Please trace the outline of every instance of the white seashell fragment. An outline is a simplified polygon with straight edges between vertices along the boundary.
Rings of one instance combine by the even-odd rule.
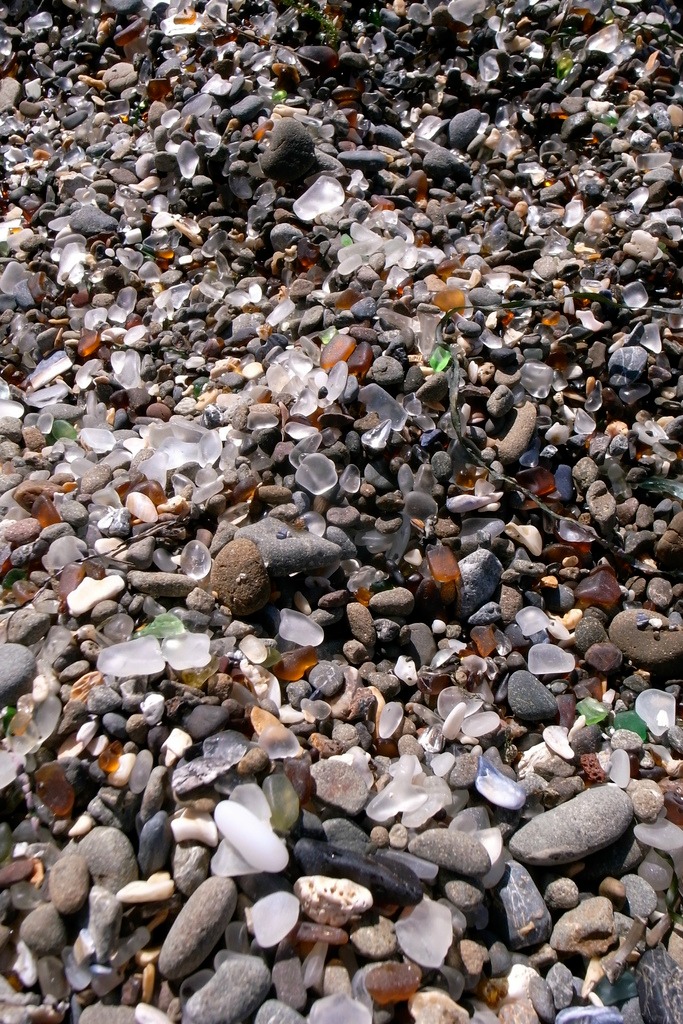
[[[545,727],[542,734],[543,739],[550,750],[565,760],[570,761],[574,760],[575,754],[568,741],[568,732],[567,728],[557,725]]]
[[[477,776],[475,782],[475,789],[492,804],[511,810],[517,810],[524,806],[527,794],[525,790],[520,786],[494,767],[492,763],[482,756],[479,761]]]
[[[145,881],[137,881],[129,883],[116,893],[117,900],[125,904],[135,904],[162,901],[170,898],[174,891],[174,883],[169,873],[165,872],[158,872],[153,874]]]

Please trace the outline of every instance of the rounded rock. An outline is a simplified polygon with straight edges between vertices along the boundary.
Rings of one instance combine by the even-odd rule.
[[[288,117],[276,122],[271,132],[268,148],[260,160],[262,171],[268,178],[285,182],[292,182],[304,177],[315,163],[315,149],[312,137],[304,125],[293,117]]]
[[[197,970],[216,945],[233,915],[237,900],[237,891],[234,882],[230,878],[212,877],[202,883],[192,894],[174,922],[162,945],[158,963],[160,973],[170,980],[181,980]]]
[[[128,884],[138,879],[138,867],[132,845],[126,835],[118,829],[108,826],[97,826],[78,845],[78,852],[86,861],[89,871],[96,883],[112,892],[116,892]]]
[[[633,807],[630,798],[618,788],[610,786],[589,789],[570,800],[534,818],[521,828],[510,840],[509,847],[512,856],[528,865],[547,866],[571,863],[609,846],[624,834],[633,817]]]
[[[669,631],[667,617],[629,609],[616,615],[609,628],[609,639],[636,667],[645,669],[655,675],[666,675],[670,678],[679,678],[683,672],[683,631]],[[645,624],[640,624],[645,614]]]
[[[541,721],[553,719],[557,716],[558,707],[556,699],[538,678],[526,670],[520,670],[513,673],[508,680],[508,702],[512,711],[516,716],[525,721]]]
[[[5,643],[2,648],[2,657],[0,661],[0,707],[15,705],[19,697],[31,692],[34,678],[37,670],[35,658],[31,651],[19,644]]]
[[[270,599],[270,581],[258,548],[251,540],[239,538],[229,542],[218,554],[214,561],[211,573],[211,587],[215,590],[220,601],[229,607],[235,616],[250,615],[262,609]]]
[[[90,875],[87,863],[83,856],[78,853],[64,856],[54,864],[50,871],[49,878],[49,892],[52,902],[59,913],[67,915],[73,914],[80,910],[87,898],[90,885]]]
[[[63,922],[55,906],[51,903],[45,903],[38,906],[28,914],[21,924],[18,935],[36,957],[40,957],[60,954],[67,940],[67,933]]]
[[[270,970],[262,960],[250,956],[224,961],[210,980],[188,1000],[185,1010],[186,1024],[238,1024],[257,1010],[264,1000],[271,986]]]

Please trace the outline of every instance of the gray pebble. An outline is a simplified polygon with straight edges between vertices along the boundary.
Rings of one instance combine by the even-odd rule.
[[[106,964],[116,952],[118,946],[123,916],[123,906],[115,896],[110,891],[95,884],[91,890],[89,896],[89,906],[88,929],[94,944],[96,961],[100,964]]]
[[[451,119],[448,129],[448,137],[451,148],[465,152],[478,133],[482,118],[481,110],[473,109],[459,112]]]
[[[536,721],[551,720],[556,717],[558,709],[556,699],[540,680],[526,670],[520,670],[513,673],[508,680],[508,702],[513,713],[524,721]]]
[[[394,587],[393,589],[382,591],[373,595],[370,599],[368,606],[372,614],[392,618],[396,616],[405,617],[411,614],[414,608],[415,600],[413,594],[405,587]]]
[[[274,576],[286,576],[303,571],[310,572],[314,568],[328,568],[341,558],[341,550],[338,545],[307,531],[295,530],[279,520],[268,517],[237,531],[237,536],[252,540],[259,550],[264,563],[270,574]]]
[[[90,877],[86,860],[78,852],[64,856],[53,865],[49,874],[49,889],[50,899],[60,914],[70,915],[80,910],[87,898],[90,885]]]
[[[37,612],[28,608],[21,608],[10,617],[7,629],[7,638],[10,643],[28,646],[38,643],[47,633],[51,624],[50,616],[44,613]]]
[[[138,879],[138,867],[132,845],[126,835],[115,827],[97,826],[78,845],[78,853],[85,859],[89,870],[96,883],[114,893],[129,883]]]
[[[29,913],[22,922],[19,931],[19,937],[29,948],[36,957],[60,954],[67,941],[67,933],[63,922],[58,912],[52,903],[42,903]]]
[[[15,705],[19,697],[31,692],[34,678],[37,670],[35,656],[25,647],[16,643],[5,643],[2,647],[2,658],[0,658],[0,707]]]
[[[254,1024],[305,1024],[306,1018],[285,1003],[279,1000],[267,1000],[259,1009],[254,1019]]]
[[[311,775],[316,786],[317,798],[323,803],[340,809],[352,816],[358,814],[365,806],[369,798],[369,793],[365,782],[351,766],[339,761],[321,760],[312,766]]]
[[[457,874],[472,878],[482,878],[490,869],[490,858],[480,843],[467,833],[454,830],[433,828],[425,831],[411,840],[408,847],[410,853],[427,860]]]
[[[494,915],[503,930],[506,943],[511,950],[517,950],[540,944],[548,940],[552,926],[551,918],[542,896],[526,868],[522,865],[513,861],[506,865],[503,875],[494,892]]]
[[[185,896],[190,896],[202,883],[208,876],[211,854],[207,848],[198,844],[186,843],[180,843],[175,846],[173,854],[173,875],[176,886]]]
[[[70,225],[74,232],[90,237],[106,233],[110,234],[118,230],[118,221],[95,205],[89,204],[80,207],[69,216]]]
[[[183,907],[163,943],[158,961],[159,971],[170,980],[182,979],[197,970],[214,948],[232,917],[237,903],[237,890],[233,881],[227,878],[211,877],[202,883],[193,893]]]
[[[571,863],[610,845],[623,834],[631,821],[633,813],[632,803],[626,794],[614,787],[597,787],[589,789],[561,805],[535,817],[520,829],[510,840],[509,848],[514,857],[526,864],[544,866]]]
[[[657,907],[657,894],[649,882],[637,874],[627,874],[622,877],[621,881],[626,891],[626,902],[623,912],[631,917],[641,917],[647,920]]]
[[[460,559],[459,566],[461,574],[460,615],[466,619],[492,598],[499,585],[503,570],[501,563],[492,552],[483,547]]]
[[[209,982],[190,998],[186,1005],[187,1024],[238,1024],[260,1007],[271,986],[270,972],[263,961],[255,957],[241,957],[223,962]]]

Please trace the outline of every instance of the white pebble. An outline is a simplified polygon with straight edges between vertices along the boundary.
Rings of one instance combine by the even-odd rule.
[[[217,846],[219,841],[218,830],[213,819],[210,814],[186,809],[171,821],[171,830],[176,843],[187,841],[198,842],[211,847]]]
[[[337,927],[345,925],[350,919],[359,915],[372,907],[373,899],[371,892],[366,888],[348,879],[336,879],[321,875],[301,876],[294,885],[294,891],[300,902],[304,913],[315,922]]]
[[[182,757],[185,752],[192,744],[192,739],[188,733],[178,728],[174,728],[166,740],[162,745],[161,750],[164,755],[166,767],[170,767],[178,760]]]
[[[284,870],[290,858],[286,846],[275,834],[268,824],[262,821],[247,809],[233,800],[220,801],[214,810],[214,819],[220,832],[245,862],[255,869],[275,873]]]
[[[113,772],[107,775],[107,785],[111,785],[117,788],[121,788],[127,784],[136,761],[136,754],[132,753],[123,753],[119,759],[119,763],[117,769]]]
[[[576,755],[568,742],[568,732],[567,728],[557,725],[545,727],[542,734],[543,739],[549,749],[560,757],[568,761],[572,761]]]

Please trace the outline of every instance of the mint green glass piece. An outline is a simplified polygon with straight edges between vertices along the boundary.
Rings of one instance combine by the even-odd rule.
[[[435,372],[439,372],[445,370],[451,362],[451,354],[444,348],[437,345],[434,349],[428,363]]]
[[[283,89],[274,90],[272,98],[274,103],[281,103],[285,101],[287,97],[287,91]]]
[[[185,632],[185,628],[181,620],[174,615],[167,613],[162,613],[156,617],[153,621],[136,632],[136,637],[150,635],[162,639],[177,636]]]
[[[558,79],[564,79],[570,72],[574,65],[573,59],[569,53],[563,53],[558,59],[556,63],[556,71]]]
[[[604,720],[609,715],[609,708],[595,699],[590,697],[584,699],[577,703],[576,708],[577,713],[584,716],[587,725],[591,725],[596,724]]]
[[[52,425],[51,435],[55,440],[64,439],[76,440],[78,435],[74,427],[66,421],[62,420],[55,420]]]
[[[612,985],[605,976],[593,990],[605,1006],[610,1006],[635,997],[637,996],[637,988],[635,980],[632,974],[628,972],[624,972],[618,980]]]
[[[346,234],[342,234],[341,239],[341,243],[342,247],[348,247],[353,244],[353,240],[350,236]]]
[[[336,327],[330,327],[323,331],[320,335],[321,341],[323,345],[328,344],[337,333]]]
[[[647,741],[647,727],[645,723],[635,711],[627,711],[616,714],[614,720],[614,729],[625,729],[635,733],[640,736],[643,741]]]

